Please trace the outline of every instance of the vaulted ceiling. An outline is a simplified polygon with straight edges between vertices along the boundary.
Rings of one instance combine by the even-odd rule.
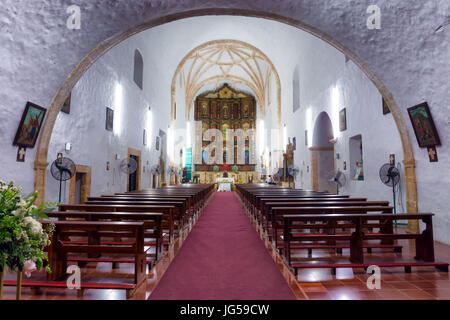
[[[212,83],[219,84],[222,80],[226,80],[232,83],[239,83],[247,85],[253,92],[256,96],[260,108],[263,113],[265,109],[267,92],[270,87],[269,84],[272,77],[278,78],[277,72],[272,63],[265,54],[255,47],[245,42],[233,40],[219,40],[206,43],[194,49],[185,56],[178,68],[175,77],[181,75],[185,92],[187,118],[189,118],[189,113],[194,99],[199,90],[207,84]]]

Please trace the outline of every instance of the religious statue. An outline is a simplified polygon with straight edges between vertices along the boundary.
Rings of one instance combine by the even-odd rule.
[[[229,116],[229,107],[226,105],[224,105],[223,108],[223,114],[224,118],[228,118]]]

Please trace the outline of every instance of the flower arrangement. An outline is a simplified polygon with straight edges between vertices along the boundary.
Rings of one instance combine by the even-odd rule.
[[[15,187],[13,182],[7,183],[0,181],[0,276],[1,280],[0,293],[0,299],[3,285],[4,270],[8,268],[11,270],[17,270],[17,288],[18,292],[17,297],[20,298],[20,286],[23,272],[30,277],[30,272],[41,269],[47,259],[43,251],[50,243],[50,238],[55,226],[49,223],[45,229],[39,220],[43,218],[48,218],[45,213],[51,211],[53,206],[58,205],[58,203],[54,202],[43,203],[38,206],[34,205],[38,193],[36,192],[26,196],[21,196],[22,187]],[[51,272],[50,268],[47,264],[45,268],[47,272]]]
[[[221,170],[220,169],[218,165],[214,165],[213,170],[216,174],[217,173]]]

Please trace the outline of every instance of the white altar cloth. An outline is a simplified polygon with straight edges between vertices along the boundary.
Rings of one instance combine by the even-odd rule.
[[[218,192],[230,192],[231,190],[231,186],[234,182],[235,181],[231,178],[217,178],[216,181],[217,184],[218,182]]]

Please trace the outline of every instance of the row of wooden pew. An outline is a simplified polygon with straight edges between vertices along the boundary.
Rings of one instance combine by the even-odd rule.
[[[365,198],[352,198],[347,195],[337,195],[307,190],[290,189],[266,184],[236,185],[236,190],[246,210],[263,233],[281,255],[290,269],[297,275],[298,269],[315,268],[329,268],[334,275],[337,268],[365,268],[374,264],[380,267],[404,267],[405,272],[411,272],[411,267],[430,266],[448,272],[448,262],[435,262],[432,219],[433,213],[401,214],[393,214],[393,209],[387,201],[369,201]],[[420,220],[426,225],[422,232],[417,234],[397,232],[396,223],[400,220]],[[398,259],[403,247],[397,241],[403,239],[415,240],[415,261],[406,261]],[[366,261],[365,252],[371,254],[373,249],[388,250],[396,254],[384,254],[382,259],[375,261]],[[312,251],[317,249],[328,250],[331,254],[326,263],[316,261],[312,256]],[[350,249],[350,254],[347,262],[342,262],[342,257],[335,259],[335,254],[342,255],[344,249]],[[298,258],[305,249],[308,253],[308,258]]]
[[[118,265],[126,263],[134,265],[133,282],[123,283],[123,278],[118,283],[114,283],[113,271],[109,280],[108,274],[102,281],[89,282],[83,281],[78,291],[79,295],[83,294],[84,289],[126,289],[128,299],[147,278],[147,273],[154,264],[160,260],[164,253],[182,233],[192,226],[198,218],[214,190],[214,185],[187,184],[169,186],[163,188],[95,197],[90,197],[86,203],[77,205],[61,204],[59,210],[48,214],[49,219],[42,222],[46,224],[55,224],[55,231],[52,236],[51,244],[47,249],[49,261],[52,273],[47,274],[47,281],[23,281],[22,286],[29,286],[34,289],[42,287],[55,287],[64,288],[68,286],[64,280],[68,277],[66,271],[69,264],[76,264],[82,269],[88,264],[111,263],[114,270]],[[15,285],[14,281],[8,281],[5,285]],[[85,276],[82,271],[81,277]]]

